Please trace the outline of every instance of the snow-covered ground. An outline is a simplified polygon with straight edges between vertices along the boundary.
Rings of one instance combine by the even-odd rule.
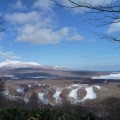
[[[57,89],[54,95],[53,94],[54,99],[55,97],[56,103],[60,103],[61,99],[60,95],[62,92],[62,90],[61,89]]]
[[[72,89],[71,91],[70,92],[68,96],[69,96],[71,103],[75,103],[73,104],[77,103],[82,102],[88,99],[92,100],[90,99],[96,99],[96,97],[97,97],[95,92],[93,88],[94,87],[95,87],[100,90],[101,88],[101,86],[97,85],[95,85],[89,86],[85,84],[86,85],[82,84],[81,85],[79,84],[74,84],[70,86],[74,86],[78,88],[73,89],[72,88],[73,87],[67,87]],[[81,100],[80,96],[79,98],[78,96],[78,92],[77,94],[78,90],[82,87],[86,90],[87,93],[85,97]]]
[[[14,96],[16,95],[11,94],[9,90],[5,90],[4,93],[4,95],[7,95],[5,96],[11,100],[13,100],[13,101],[18,99],[19,101],[19,99],[24,100],[26,103],[30,100],[28,98],[19,96]],[[18,91],[16,92],[22,92],[24,91],[20,91],[23,89],[17,89]]]
[[[24,88],[20,88],[22,87],[16,89],[18,90],[15,90],[19,93],[24,93]]]
[[[0,63],[0,68],[6,68],[4,67],[11,68],[19,68],[32,67],[41,67],[41,65],[37,63],[33,62],[27,62],[15,61],[7,60],[4,62]]]
[[[45,97],[45,93],[41,92],[42,93],[38,93],[38,97],[43,104],[47,104],[48,102],[47,98],[46,100]]]
[[[70,94],[69,95],[69,96],[71,103],[75,103],[74,104],[78,102],[79,100],[78,101],[79,98],[77,92],[79,88],[78,88],[71,90]]]
[[[93,79],[120,79],[120,73],[113,73],[115,74],[111,73],[113,74],[107,75],[95,76],[91,78]]]
[[[29,84],[28,87],[29,88],[33,87]]]
[[[95,99],[97,98],[97,94],[94,90],[94,88],[96,88],[101,91],[103,87],[104,86],[97,85],[96,83],[96,85],[80,84],[72,84],[67,87],[66,86],[64,87],[55,87],[53,88],[52,86],[52,89],[56,90],[53,96],[52,95],[53,99],[55,99],[56,104],[60,104],[62,103],[62,99],[63,99],[61,95],[62,94],[64,94],[63,90],[69,90],[69,93],[67,94],[65,93],[67,100],[71,102],[73,104],[74,104],[86,101],[86,100],[90,100]],[[54,105],[54,103],[51,103],[53,102],[49,100],[49,96],[47,99],[47,93],[48,93],[46,89],[43,93],[43,91],[38,92],[38,97],[40,101],[44,104],[48,104],[48,103],[52,105]],[[5,91],[7,92],[3,93],[11,99],[14,100],[20,98],[21,98],[21,96],[17,96],[13,95],[10,93],[8,92],[10,91]],[[84,97],[85,98],[81,98],[79,97],[80,95],[79,91],[84,89],[86,92],[86,93]],[[16,92],[21,93],[25,93],[24,90],[24,88],[22,87],[18,87],[16,90]],[[32,87],[31,84],[28,84],[28,89],[30,89]],[[51,89],[50,87],[49,89]]]
[[[93,89],[93,86],[88,86],[90,87],[86,87],[87,94],[86,95],[83,99],[82,101],[81,99],[82,102],[88,99],[92,100],[90,99],[96,99],[96,94]]]
[[[78,88],[76,87],[80,88],[81,86],[81,84],[73,84],[65,88],[73,89],[71,88]]]
[[[97,85],[94,85],[94,87],[98,88],[96,89],[101,89],[101,86]]]

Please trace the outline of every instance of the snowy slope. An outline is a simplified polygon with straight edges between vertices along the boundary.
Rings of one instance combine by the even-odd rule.
[[[41,65],[37,63],[33,62],[25,62],[15,61],[7,60],[4,62],[0,63],[0,68],[10,68],[8,69],[13,68],[22,68],[35,67],[41,67]]]
[[[58,104],[61,100],[60,93],[61,95],[62,91],[61,89],[57,89],[54,95],[53,96],[55,99]]]
[[[0,69],[11,69],[24,68],[41,68],[51,70],[65,70],[65,68],[61,68],[57,66],[52,66],[42,65],[38,63],[34,62],[27,62],[15,61],[7,60],[1,63],[0,64]]]

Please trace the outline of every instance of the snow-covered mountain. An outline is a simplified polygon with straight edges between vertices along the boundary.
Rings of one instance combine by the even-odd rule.
[[[14,69],[17,68],[26,68],[37,67],[41,67],[43,66],[39,64],[34,62],[25,62],[15,61],[7,60],[1,63],[0,64],[0,68],[9,68],[7,69],[14,68]]]
[[[42,65],[38,63],[34,62],[25,62],[17,61],[7,60],[5,61],[0,63],[0,69],[9,69],[7,70],[11,69],[15,69],[24,68],[22,69],[27,68],[35,68],[33,69],[37,68],[49,70],[68,70],[66,68],[62,68],[57,66],[52,66]]]

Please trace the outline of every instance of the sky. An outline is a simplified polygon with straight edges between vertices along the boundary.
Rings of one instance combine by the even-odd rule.
[[[108,25],[100,27],[99,28],[91,24],[91,21],[87,20],[93,17],[90,15],[83,15],[82,10],[78,9],[67,9],[56,5],[50,0],[0,0],[0,14],[3,15],[4,22],[3,26],[5,30],[0,35],[0,62],[7,60],[14,60],[28,62],[36,62],[43,65],[56,66],[70,68],[80,70],[120,70],[120,48],[119,44],[116,44],[106,40],[99,39],[93,32],[99,33],[104,32],[102,33],[107,33],[111,34],[113,33],[120,32],[120,23]],[[105,4],[110,4],[112,0],[106,0]],[[89,2],[92,0],[86,0]],[[74,1],[80,1],[76,0]],[[104,0],[99,0],[102,1]],[[63,3],[66,4],[68,3]]]

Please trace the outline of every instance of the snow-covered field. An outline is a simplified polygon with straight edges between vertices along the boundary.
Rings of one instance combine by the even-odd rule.
[[[87,93],[85,97],[81,100],[82,102],[88,99],[96,99],[96,94],[94,90],[93,91],[93,86],[90,86],[86,88]]]
[[[91,78],[93,79],[111,79],[120,80],[120,73],[113,73],[111,74],[107,75],[95,76]]]
[[[101,89],[102,87],[98,85],[90,85],[92,86],[81,84],[74,84],[69,86],[68,85],[68,89],[70,89],[70,91],[68,95],[67,95],[69,99],[69,100],[72,104],[81,103],[79,102],[84,102],[86,100],[96,99],[97,96],[93,88],[96,87],[94,88]],[[62,99],[61,94],[62,92],[65,88],[60,89],[62,88],[57,88],[55,94],[54,93],[53,98],[55,98],[56,104],[57,104],[61,103]],[[82,88],[80,87],[84,87],[84,88],[86,91],[87,92],[84,98],[80,98],[78,95],[78,90]],[[43,100],[43,103],[48,103],[45,101],[50,101],[46,98],[45,100],[45,93],[38,93],[39,98],[42,102]]]
[[[97,84],[82,84],[78,83],[66,84],[59,85],[61,84],[52,85],[40,82],[39,81],[36,85],[36,81],[33,85],[33,82],[26,83],[26,85],[24,85],[18,86],[17,81],[15,81],[17,86],[14,86],[15,89],[14,89],[12,93],[10,93],[12,91],[9,91],[9,94],[7,92],[6,96],[9,96],[10,99],[14,99],[20,97],[19,95],[25,94],[30,95],[35,92],[38,94],[38,97],[41,103],[42,102],[44,104],[48,104],[48,103],[52,105],[59,104],[61,104],[65,102],[69,102],[73,104],[82,103],[89,100],[98,99],[101,97],[109,96],[114,94],[118,95],[119,91],[119,86],[117,89],[118,83],[114,84],[113,82],[112,84],[108,82],[107,83]],[[26,98],[30,99],[29,98],[30,96]],[[11,81],[11,85],[13,84]],[[49,83],[51,83],[50,80]],[[14,95],[13,96],[13,97],[10,96]]]

